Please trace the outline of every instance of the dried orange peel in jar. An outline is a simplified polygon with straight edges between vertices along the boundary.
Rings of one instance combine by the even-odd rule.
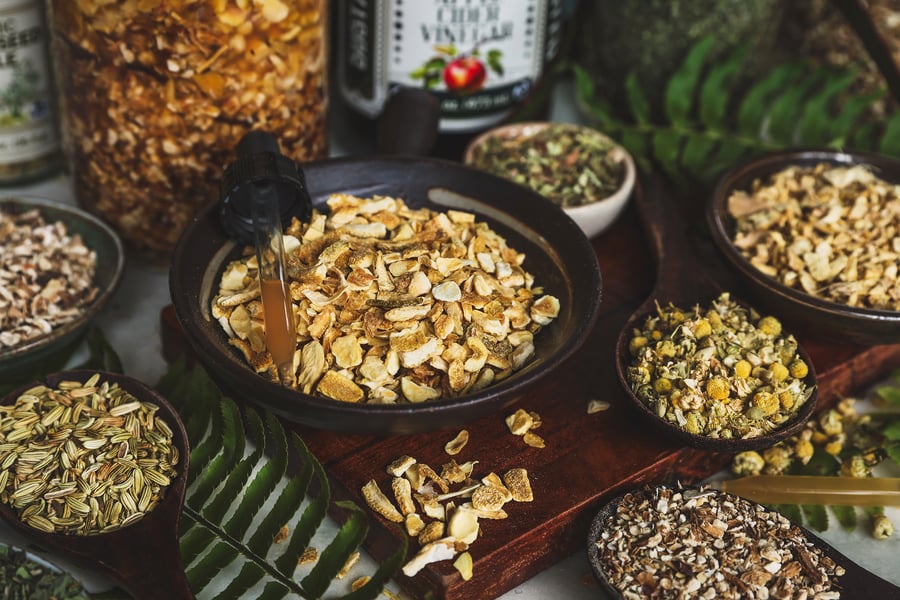
[[[627,370],[627,380],[634,393],[660,417],[689,433],[724,439],[759,437],[785,424],[809,398],[813,390],[803,382],[810,368],[798,354],[798,343],[792,335],[783,334],[779,320],[771,316],[761,316],[751,309],[734,302],[728,293],[723,293],[706,308],[698,306],[686,309],[671,305],[657,307],[657,313],[647,318],[633,333],[629,346],[633,359]]]
[[[49,7],[62,95],[66,100],[62,112],[76,194],[82,204],[111,223],[123,237],[141,249],[153,253],[170,253],[190,219],[215,196],[222,173],[242,135],[257,127],[276,135],[284,153],[301,162],[327,155],[326,118],[327,107],[326,58],[327,3],[323,0],[138,0],[112,2],[101,0],[50,0]]]
[[[462,395],[482,389],[505,378],[528,362],[535,354],[535,334],[558,316],[561,306],[557,297],[546,295],[523,266],[525,255],[510,247],[505,240],[472,213],[455,210],[410,209],[401,199],[382,196],[367,199],[336,193],[327,200],[330,216],[316,212],[308,225],[295,220],[284,233],[285,255],[298,339],[293,366],[296,389],[342,401],[378,403],[419,402]],[[266,350],[255,255],[250,251],[225,267],[210,311],[253,370],[275,381],[274,363]]]

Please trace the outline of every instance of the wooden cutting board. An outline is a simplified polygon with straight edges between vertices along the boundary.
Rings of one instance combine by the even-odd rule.
[[[598,323],[586,343],[559,371],[548,376],[515,406],[539,413],[544,423],[537,432],[547,441],[545,449],[530,448],[508,431],[503,419],[513,408],[468,424],[469,443],[456,458],[460,462],[477,459],[476,474],[501,473],[514,466],[527,468],[536,499],[530,503],[507,503],[508,520],[480,521],[483,535],[469,548],[474,561],[474,576],[464,582],[449,561],[432,564],[413,578],[400,577],[400,586],[417,598],[428,592],[449,600],[496,597],[580,549],[585,549],[589,523],[604,501],[621,490],[644,482],[675,481],[694,482],[712,475],[728,464],[730,456],[703,452],[680,446],[649,428],[628,405],[615,373],[613,351],[620,327],[651,290],[655,268],[633,207],[594,244],[603,274],[603,296]],[[382,438],[316,431],[293,425],[325,467],[332,480],[335,496],[364,504],[360,488],[373,477],[389,495],[390,480],[384,466],[405,453],[437,469],[449,459],[443,448],[458,430]],[[900,364],[900,344],[866,348],[802,339],[819,375],[821,406],[831,405],[842,396],[861,391]],[[396,527],[374,515],[367,548],[376,559],[383,559],[395,550],[398,539]],[[711,246],[700,238],[697,250],[705,267],[719,272],[722,279],[730,279]],[[591,398],[609,401],[609,411],[588,415],[586,409]],[[739,295],[740,287],[732,282],[729,288]],[[415,540],[411,540],[411,554],[417,550]]]
[[[628,405],[615,373],[613,354],[617,333],[633,309],[641,303],[652,289],[655,268],[633,204],[611,229],[593,242],[603,277],[603,296],[598,322],[584,346],[554,373],[549,375],[515,405],[539,414],[544,422],[538,432],[546,441],[545,449],[530,448],[506,429],[504,418],[513,408],[468,424],[469,443],[456,458],[460,462],[477,459],[476,476],[522,466],[528,470],[534,494],[534,502],[506,504],[507,520],[481,520],[482,536],[469,548],[474,561],[473,578],[464,582],[449,561],[431,564],[412,579],[399,574],[399,585],[416,598],[429,594],[449,600],[497,597],[578,550],[586,552],[588,524],[604,502],[622,490],[646,482],[697,482],[726,467],[731,456],[700,451],[678,445],[646,425]],[[328,471],[335,499],[350,499],[364,506],[360,488],[373,477],[390,494],[390,479],[384,467],[405,453],[437,469],[449,459],[443,445],[457,434],[457,429],[403,436],[377,437],[320,431],[285,423],[299,434]],[[824,408],[843,396],[859,392],[900,365],[900,345],[861,347],[801,338],[819,375],[819,403]],[[366,548],[377,561],[395,552],[401,530],[373,513]],[[692,232],[701,268],[710,270],[737,295],[741,292],[699,226]],[[168,359],[185,350],[184,340],[169,334],[178,326],[170,309],[163,314],[164,350]],[[590,399],[606,400],[612,405],[607,411],[588,415],[586,409]],[[416,551],[417,543],[411,539],[410,556]]]

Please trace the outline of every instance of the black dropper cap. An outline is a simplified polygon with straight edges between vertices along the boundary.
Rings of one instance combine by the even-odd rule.
[[[227,234],[238,241],[249,245],[254,243],[254,233],[251,209],[252,186],[271,185],[277,199],[282,224],[288,224],[294,216],[308,223],[312,214],[312,202],[306,186],[305,176],[298,163],[281,153],[276,138],[268,132],[255,130],[244,135],[238,143],[236,160],[226,168],[220,182],[220,221]]]

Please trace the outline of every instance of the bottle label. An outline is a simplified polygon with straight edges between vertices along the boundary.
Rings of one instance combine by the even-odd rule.
[[[38,158],[56,151],[59,145],[52,110],[51,86],[52,80],[49,67],[48,44],[48,34],[40,2],[20,2],[0,2],[0,164],[14,164]]]
[[[431,91],[439,101],[441,116],[440,129],[446,132],[467,132],[487,127],[500,121],[526,99],[548,63],[558,54],[564,0],[344,0],[339,11],[338,84],[340,93],[358,111],[371,118],[378,115],[387,96],[398,86],[420,87]]]

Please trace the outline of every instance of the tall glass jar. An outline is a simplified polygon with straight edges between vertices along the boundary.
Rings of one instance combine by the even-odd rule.
[[[253,129],[267,130],[277,138],[284,153],[301,162],[327,155],[327,0],[48,0],[55,58],[60,86],[63,143],[79,203],[111,223],[134,247],[156,255],[168,255],[185,227],[200,207],[216,198],[220,175],[233,158],[239,137]]]

